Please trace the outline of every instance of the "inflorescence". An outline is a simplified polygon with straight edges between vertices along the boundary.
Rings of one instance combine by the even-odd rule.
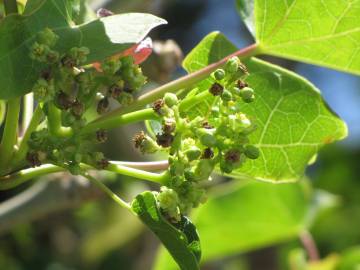
[[[119,58],[111,58],[103,62],[98,69],[94,69],[92,65],[85,65],[88,61],[89,49],[85,47],[74,47],[62,54],[55,50],[58,36],[48,28],[39,33],[31,48],[30,57],[42,67],[41,76],[34,85],[32,90],[35,98],[42,108],[47,118],[48,125],[32,133],[28,142],[29,148],[27,159],[32,166],[38,166],[44,163],[52,163],[67,168],[72,174],[80,174],[80,163],[85,163],[100,169],[104,168],[109,164],[102,152],[94,152],[92,146],[96,143],[106,142],[107,134],[105,130],[99,130],[94,134],[81,135],[81,130],[87,123],[92,113],[102,114],[110,110],[110,100],[115,100],[123,106],[130,104],[133,100],[133,96],[146,81],[138,65],[134,64],[132,56],[126,56]],[[57,123],[54,129],[50,128]]]
[[[255,130],[255,126],[247,116],[241,110],[243,104],[252,102],[255,98],[254,92],[245,81],[248,72],[246,68],[237,57],[229,59],[224,69],[218,69],[211,76],[213,82],[208,90],[206,98],[211,98],[212,107],[207,115],[190,116],[191,108],[182,110],[182,102],[188,102],[191,97],[187,97],[183,101],[179,101],[176,95],[171,93],[165,94],[164,98],[157,101],[153,104],[153,109],[162,119],[162,131],[158,133],[154,139],[142,132],[134,137],[135,145],[143,153],[153,153],[162,149],[168,150],[169,154],[169,180],[166,186],[162,186],[157,196],[159,204],[165,216],[172,222],[178,222],[182,216],[206,200],[204,185],[205,181],[209,180],[212,172],[218,167],[222,173],[229,173],[242,166],[247,159],[256,159],[259,155],[259,150],[249,143],[248,136]]]

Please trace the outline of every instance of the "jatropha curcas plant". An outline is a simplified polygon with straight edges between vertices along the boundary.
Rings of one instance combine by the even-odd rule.
[[[188,217],[193,209],[207,201],[207,191],[213,172],[223,175],[276,182],[297,180],[301,178],[307,165],[322,145],[346,137],[346,125],[326,105],[317,89],[304,79],[291,72],[259,60],[252,56],[266,53],[304,60],[333,67],[335,63],[331,57],[323,59],[309,59],[297,50],[287,47],[281,24],[266,36],[267,29],[258,30],[261,26],[257,25],[257,43],[239,51],[220,33],[211,33],[185,58],[183,66],[190,74],[141,95],[141,90],[146,81],[140,66],[151,52],[151,40],[146,37],[149,31],[166,21],[149,14],[134,13],[115,15],[105,10],[98,11],[98,18],[75,26],[74,21],[81,20],[74,1],[48,1],[28,0],[22,14],[17,14],[16,1],[4,1],[7,15],[0,23],[0,98],[6,100],[7,106],[0,151],[0,189],[10,189],[28,180],[54,172],[64,171],[85,177],[100,188],[119,204],[138,216],[161,240],[181,269],[199,269],[201,254],[200,240],[196,229]],[[148,129],[133,136],[134,147],[144,154],[165,153],[167,157],[164,162],[134,163],[108,160],[102,152],[97,150],[97,145],[106,142],[108,131],[114,128],[143,121],[147,122]],[[124,201],[91,174],[91,170],[106,170],[159,184],[159,189],[138,194],[131,204]],[[358,74],[360,68],[351,64],[345,67]],[[284,42],[284,52],[276,49]],[[41,16],[51,11],[54,17]],[[118,103],[118,108],[111,110],[113,103]]]

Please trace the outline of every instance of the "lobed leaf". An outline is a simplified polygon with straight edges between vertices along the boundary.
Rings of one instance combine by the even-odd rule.
[[[132,209],[149,229],[159,238],[177,263],[181,270],[194,270],[199,269],[198,262],[200,259],[200,245],[199,238],[197,234],[195,226],[186,218],[182,219],[180,227],[176,228],[163,218],[158,208],[154,193],[147,191],[138,195],[132,203]]]
[[[264,53],[328,67],[356,74],[360,74],[360,22],[359,18],[360,10],[360,1],[346,0],[335,1],[305,0],[300,1],[292,0],[277,0],[273,1],[263,0],[255,0],[254,11],[256,34],[256,39]]]
[[[132,45],[141,41],[149,32],[153,28],[159,25],[166,23],[166,21],[150,14],[136,13],[121,14],[102,18],[77,26],[73,26],[71,20],[72,14],[69,13],[69,1],[63,1],[51,0],[47,1],[36,0],[28,2],[23,15],[12,15],[8,16],[0,22],[0,84],[2,87],[0,93],[0,99],[6,99],[13,98],[24,94],[30,91],[32,86],[39,76],[42,66],[30,59],[29,54],[29,50],[35,39],[37,33],[47,27],[53,30],[60,37],[55,48],[55,49],[62,53],[73,47],[77,47],[84,46],[90,48],[90,54],[87,61],[89,63],[103,59],[128,48]]]
[[[207,244],[202,247],[203,254],[202,263],[224,257],[253,250],[278,243],[296,237],[307,225],[307,217],[310,201],[305,182],[278,185],[262,182],[248,181],[246,184],[237,182],[235,186],[226,187],[209,197],[209,201],[194,212],[193,219],[201,235],[202,241]],[[175,265],[168,254],[165,249],[160,249],[155,265],[153,269],[158,270],[169,270],[176,269]]]
[[[250,142],[260,148],[261,154],[257,160],[248,160],[242,167],[231,174],[236,177],[249,176],[257,179],[269,181],[294,181],[301,178],[307,165],[320,148],[324,145],[344,138],[347,134],[346,124],[329,108],[322,98],[318,89],[308,81],[292,72],[252,57],[244,61],[251,75],[246,80],[254,90],[256,97],[255,103],[243,104],[243,110],[257,126],[257,130],[249,136]],[[236,47],[227,40],[221,33],[213,32],[203,39],[184,60],[184,67],[189,72],[193,72],[213,62],[221,59],[230,53],[235,51]],[[200,115],[208,115],[211,108],[212,97],[190,108],[188,114],[193,116]],[[212,81],[205,81],[197,91],[205,91]]]

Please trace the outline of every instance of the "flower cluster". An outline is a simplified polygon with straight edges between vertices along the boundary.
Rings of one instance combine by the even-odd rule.
[[[193,96],[186,97],[183,101],[179,101],[176,95],[169,93],[153,104],[153,109],[162,117],[162,131],[158,133],[154,139],[142,133],[135,138],[136,146],[144,153],[153,153],[161,148],[169,150],[169,167],[168,171],[170,178],[166,186],[162,187],[157,197],[160,207],[169,220],[177,222],[181,219],[181,215],[187,213],[191,208],[196,207],[206,200],[205,191],[203,187],[205,181],[209,179],[215,168],[219,168],[224,173],[230,173],[241,166],[248,159],[256,159],[259,155],[259,150],[249,143],[248,135],[255,130],[255,126],[247,116],[241,111],[243,104],[252,102],[255,98],[254,92],[245,81],[248,71],[236,56],[226,62],[225,68],[216,70],[211,77],[213,82],[204,98],[211,99],[212,107],[207,114],[189,117],[189,110],[184,109],[183,102],[191,103]]]
[[[51,29],[45,29],[38,34],[30,50],[30,57],[41,66],[41,75],[34,85],[32,90],[35,98],[42,108],[47,118],[48,125],[32,133],[28,143],[29,147],[27,159],[32,166],[38,166],[44,162],[48,162],[65,167],[71,172],[77,175],[80,171],[80,163],[83,162],[99,168],[107,167],[108,161],[101,152],[92,152],[92,145],[97,142],[101,143],[106,141],[107,137],[105,130],[99,130],[94,134],[82,135],[81,130],[87,123],[91,115],[91,108],[96,107],[97,114],[102,114],[108,111],[110,107],[110,98],[125,106],[132,102],[134,94],[146,81],[138,65],[134,64],[133,58],[129,56],[117,58],[110,58],[99,64],[100,68],[95,69],[92,65],[87,65],[90,52],[87,47],[73,47],[63,54],[56,50],[58,37]],[[55,125],[56,131],[50,129]]]

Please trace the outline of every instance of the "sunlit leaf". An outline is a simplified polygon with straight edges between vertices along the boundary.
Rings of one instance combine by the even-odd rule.
[[[149,32],[153,28],[167,22],[151,14],[133,13],[115,15],[94,20],[88,23],[77,26],[73,26],[71,22],[71,15],[68,8],[68,1],[41,1],[30,1],[26,7],[23,15],[12,15],[7,17],[0,22],[0,98],[7,99],[22,95],[30,91],[40,72],[42,65],[33,62],[29,57],[29,49],[33,43],[37,33],[47,27],[51,29],[60,37],[58,41],[55,49],[62,53],[76,46],[84,46],[90,48],[90,54],[87,61],[89,63],[100,60],[129,48],[132,44],[140,42]]]
[[[255,91],[256,100],[252,103],[243,105],[243,110],[255,123],[257,127],[256,131],[249,136],[250,142],[260,148],[261,154],[257,160],[247,160],[244,166],[234,172],[232,176],[248,176],[267,181],[293,181],[300,178],[309,162],[317,152],[321,146],[346,137],[347,129],[345,124],[328,106],[322,98],[318,89],[308,81],[296,74],[279,67],[255,58],[244,60],[250,72],[247,81]],[[188,72],[193,72],[213,62],[221,59],[237,49],[221,34],[214,32],[203,39],[184,60],[184,66]],[[209,115],[213,98],[212,97],[188,109],[190,115]],[[200,83],[200,90],[206,90],[212,82],[207,81]]]

